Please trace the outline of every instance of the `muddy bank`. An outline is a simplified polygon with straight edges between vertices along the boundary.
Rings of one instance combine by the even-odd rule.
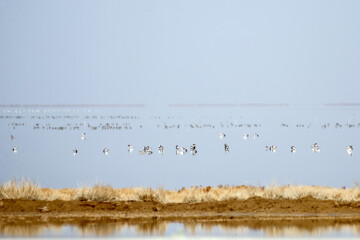
[[[360,202],[339,202],[331,200],[319,200],[309,196],[304,198],[294,200],[284,199],[276,200],[257,197],[253,197],[246,200],[235,200],[217,201],[194,203],[161,203],[151,198],[140,201],[101,202],[85,201],[63,201],[59,200],[53,201],[25,200],[0,200],[0,215],[1,221],[6,221],[6,219],[14,219],[27,216],[25,217],[70,218],[78,217],[85,218],[129,218],[176,217],[206,217],[206,218],[254,216],[295,217],[326,217],[335,216],[360,217]]]

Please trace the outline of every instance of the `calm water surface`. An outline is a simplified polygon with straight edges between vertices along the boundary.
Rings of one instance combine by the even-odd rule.
[[[246,222],[188,222],[186,223],[180,222],[155,221],[132,223],[86,223],[86,222],[72,225],[66,224],[42,224],[20,225],[4,225],[0,226],[0,237],[4,238],[19,237],[58,238],[69,237],[74,238],[129,237],[176,238],[200,238],[207,237],[218,238],[245,237],[250,239],[267,238],[295,238],[336,238],[340,237],[345,238],[360,238],[360,223],[343,223],[334,221],[326,222],[306,220],[308,221],[285,221],[265,222],[259,221],[244,223]]]
[[[155,108],[137,106],[139,107],[56,107],[52,108],[40,107],[4,107],[0,109],[0,159],[1,163],[0,176],[1,182],[16,178],[26,177],[45,187],[61,188],[66,187],[74,187],[99,183],[108,184],[114,187],[129,187],[136,186],[177,188],[199,185],[208,186],[250,184],[254,185],[285,184],[302,184],[352,187],[356,181],[360,179],[360,128],[359,109],[348,107],[298,107],[294,106],[280,107],[203,107],[196,106]],[[188,152],[184,155],[176,155],[175,145],[187,148]],[[153,155],[138,153],[145,146],[151,146]],[[320,152],[312,152],[311,147],[315,142],[321,147]],[[192,156],[189,148],[191,144],[196,144],[197,154]],[[277,146],[277,152],[266,151],[265,146]],[[346,148],[349,144],[353,146],[352,156],[347,153]],[[160,144],[164,146],[164,154],[159,154],[157,148]],[[128,144],[132,144],[135,148],[132,153],[128,153]],[[229,145],[229,153],[224,152],[224,144]],[[296,151],[293,155],[289,148],[296,145]],[[104,147],[109,149],[108,156],[103,153]],[[80,139],[82,132],[86,134],[84,140]],[[220,140],[220,133],[224,133],[226,137]],[[77,154],[73,155],[73,148],[77,148]],[[253,139],[254,133],[258,134],[259,138]],[[248,139],[243,138],[244,133],[249,135]],[[13,147],[17,147],[17,153],[13,152]]]

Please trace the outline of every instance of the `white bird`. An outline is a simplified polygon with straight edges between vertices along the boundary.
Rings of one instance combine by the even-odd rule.
[[[109,155],[109,149],[108,148],[104,148],[103,152],[105,155]]]
[[[269,150],[272,152],[276,152],[277,148],[277,147],[273,145],[271,146],[270,146]]]
[[[194,144],[193,143],[190,147],[190,148],[192,155],[196,155],[197,154],[196,145]]]
[[[320,152],[320,146],[316,143],[314,143],[311,147],[313,152],[317,153]]]
[[[151,155],[153,153],[151,147],[149,146],[144,146],[143,149],[143,151],[149,155]]]
[[[259,137],[259,134],[255,133],[254,132],[253,137],[255,139]]]
[[[245,140],[250,136],[246,133],[244,133],[243,136],[244,140]]]
[[[84,133],[81,134],[81,139],[84,140],[85,140],[86,134]]]
[[[17,147],[15,145],[12,150],[14,153],[17,153],[18,151]]]
[[[347,146],[347,151],[348,155],[352,156],[353,147],[350,145]]]
[[[161,154],[161,156],[164,152],[164,147],[161,145],[159,145],[158,150],[159,154]]]
[[[76,155],[78,152],[79,151],[75,148],[73,148],[73,155]]]
[[[277,148],[277,147],[273,145],[271,146],[265,146],[265,150],[267,151],[276,152]]]
[[[295,153],[296,151],[296,147],[295,146],[291,146],[291,153]]]
[[[224,149],[227,154],[229,151],[229,146],[226,144],[224,144]]]
[[[181,148],[178,147],[180,146],[176,145],[176,154],[179,155],[177,154],[182,155],[183,155],[187,153],[187,149],[183,147]]]
[[[220,133],[220,139],[222,139],[226,137],[227,136],[223,133]]]
[[[128,144],[129,149],[128,150],[129,154],[130,153],[134,151],[134,147],[132,145]]]

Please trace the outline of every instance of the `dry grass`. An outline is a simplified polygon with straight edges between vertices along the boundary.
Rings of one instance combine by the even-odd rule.
[[[100,185],[96,185],[92,187],[83,187],[68,189],[56,189],[42,188],[28,180],[23,180],[19,181],[13,180],[0,185],[0,200],[5,199],[16,199],[45,200],[49,201],[58,200],[70,201],[75,200],[100,201],[156,201],[164,203],[191,203],[211,201],[234,200],[245,200],[252,197],[259,197],[269,199],[299,199],[307,196],[311,196],[320,200],[331,200],[351,202],[356,201],[360,201],[360,190],[359,185],[348,189],[317,186],[298,186],[294,185],[280,186],[274,184],[268,187],[240,186],[234,186],[202,187],[197,187],[183,188],[179,191],[173,190],[166,190],[162,188],[155,189],[145,188],[126,188],[116,189],[109,186]]]

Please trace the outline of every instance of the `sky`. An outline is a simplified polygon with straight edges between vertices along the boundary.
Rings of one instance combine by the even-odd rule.
[[[176,0],[87,1],[50,1],[42,0],[26,1],[0,0],[0,104],[82,104],[86,103],[101,104],[144,104],[151,106],[185,103],[280,103],[297,104],[352,103],[360,102],[360,70],[359,66],[360,58],[360,2],[356,0],[339,1],[327,0],[312,1],[308,0],[298,1],[279,0],[275,1],[255,0],[250,1]]]
[[[1,119],[0,133],[2,141],[0,155],[3,167],[0,171],[0,182],[15,177],[30,177],[45,186],[60,187],[92,182],[98,179],[116,186],[155,186],[176,187],[204,184],[264,184],[276,179],[279,183],[328,184],[332,186],[350,186],[358,176],[359,162],[356,153],[359,128],[334,129],[335,123],[358,124],[360,100],[360,1],[308,0],[150,0],[53,0],[0,0],[0,107],[9,104],[137,104],[147,107],[108,109],[98,114],[121,115],[128,114],[142,117],[140,125],[149,126],[129,132],[95,132],[85,128],[78,131],[87,131],[88,140],[81,142],[80,132],[36,132],[33,128],[39,120],[31,117],[18,129],[11,128],[13,119]],[[158,123],[182,121],[186,124],[228,121],[264,124],[258,129],[239,128],[235,130],[218,128],[210,131],[198,131],[185,128],[178,131],[158,131],[153,116],[162,116]],[[208,106],[227,104],[286,104],[280,106],[323,106],[330,103],[358,103],[356,108],[303,108],[246,108],[165,108],[170,105],[189,104]],[[168,155],[163,158],[157,154],[148,161],[136,154],[129,156],[126,144],[134,144],[137,150],[143,146],[164,144]],[[194,143],[198,144],[199,150],[196,160],[190,155],[180,161],[173,151],[175,145],[188,146]],[[223,142],[219,142],[219,131],[225,131],[232,153],[224,155]],[[260,135],[259,141],[242,141],[243,130],[252,135],[257,130]],[[278,145],[279,151],[275,156],[264,151],[264,145]],[[316,141],[322,146],[322,154],[314,155],[309,147]],[[349,158],[345,147],[350,144],[354,145],[354,158]],[[61,123],[50,119],[47,123],[64,126],[69,120],[64,118]],[[309,130],[294,128],[299,123],[313,126]],[[292,144],[298,147],[297,155],[290,155],[289,148]],[[102,151],[106,146],[112,150],[109,158],[105,158]],[[321,129],[323,123],[331,123],[332,128],[327,131]],[[280,127],[280,123],[290,123],[288,132]],[[80,153],[74,158],[72,151],[75,146]],[[79,114],[90,114],[87,109],[83,108]],[[44,107],[41,116],[50,114]],[[98,167],[99,160],[109,164]],[[16,145],[19,150],[15,155],[12,149]],[[23,111],[26,116],[38,113]]]

